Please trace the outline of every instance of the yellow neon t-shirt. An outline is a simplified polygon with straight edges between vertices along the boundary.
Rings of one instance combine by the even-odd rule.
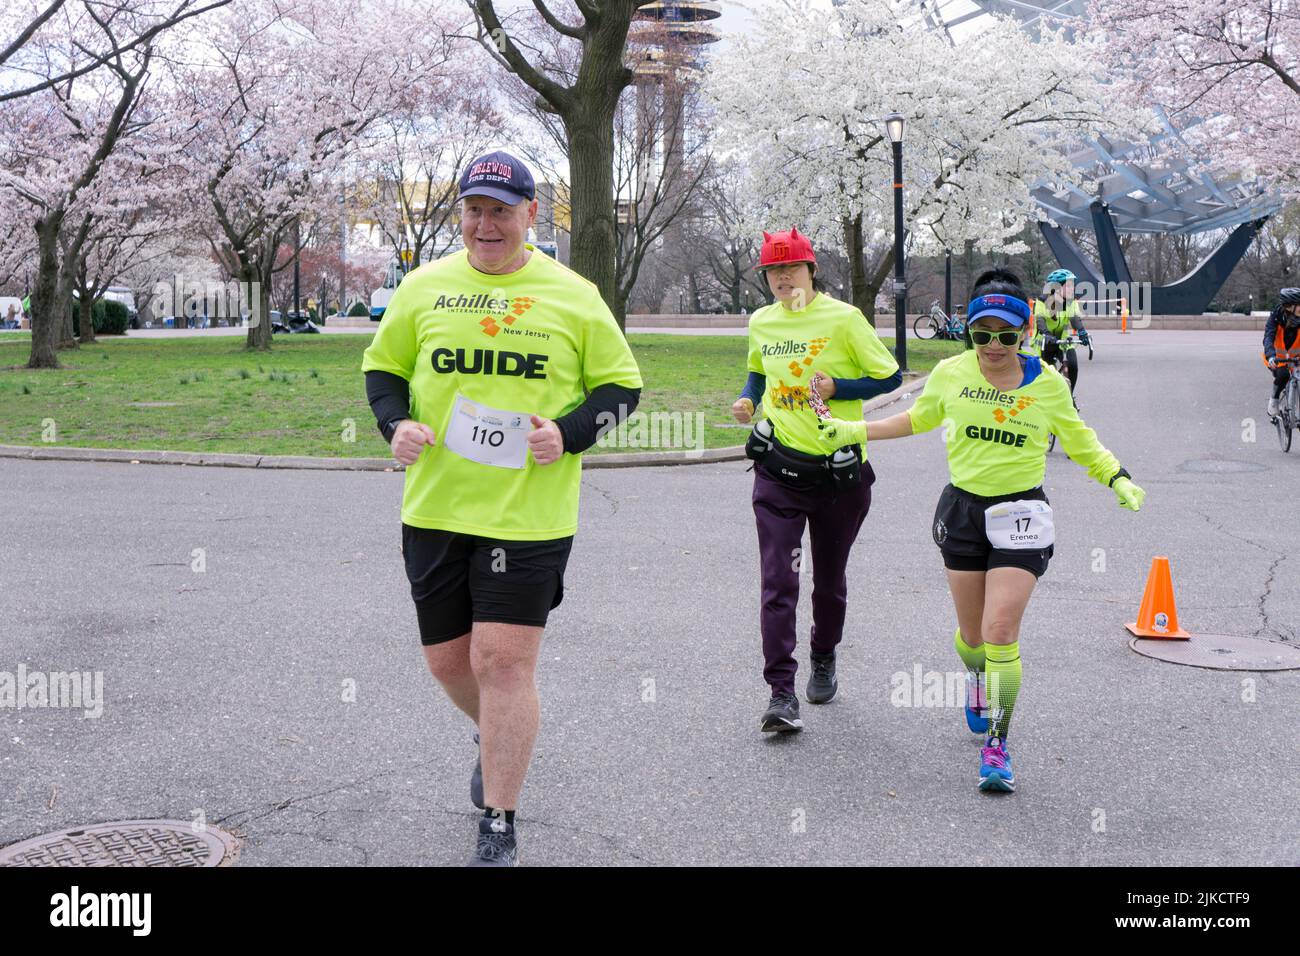
[[[1099,482],[1106,485],[1121,467],[1117,459],[1099,442],[1094,431],[1084,424],[1073,404],[1067,380],[1035,356],[1027,361],[1039,364],[1040,370],[1029,384],[1006,392],[997,391],[982,375],[974,349],[938,362],[931,374],[922,393],[909,412],[914,434],[945,425],[950,481],[955,486],[978,496],[992,496],[1015,493],[1040,486],[1044,478],[1049,434],[1055,433],[1065,453]]]
[[[406,471],[401,517],[404,524],[509,540],[548,540],[576,533],[582,456],[570,454],[542,467],[528,454],[522,470],[480,463],[453,453],[443,442],[456,396],[501,410],[555,419],[577,408],[590,390],[608,383],[639,389],[643,383],[628,343],[593,284],[529,245],[532,254],[522,268],[506,275],[483,274],[470,265],[465,251],[426,264],[408,274],[394,293],[373,340],[363,355],[362,371],[383,370],[410,381],[411,417],[432,427],[438,440]]]
[[[808,384],[817,370],[832,378],[888,378],[898,371],[897,362],[880,340],[862,312],[852,305],[818,292],[803,310],[791,311],[778,301],[755,312],[750,319],[748,370],[766,376],[766,388],[762,400],[763,412],[771,420],[778,442],[807,454],[822,455],[826,450],[817,427],[818,419],[808,402]],[[860,420],[863,416],[861,399],[832,399],[826,403],[834,417],[846,420]]]

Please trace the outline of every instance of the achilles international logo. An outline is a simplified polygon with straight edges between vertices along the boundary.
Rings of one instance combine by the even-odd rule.
[[[765,344],[761,347],[761,354],[765,357],[775,357],[792,356],[787,367],[795,378],[800,378],[806,369],[810,368],[814,360],[827,346],[830,337],[819,337],[805,343],[789,339],[782,342]]]
[[[512,326],[525,313],[530,309],[537,300],[528,296],[518,296],[508,302],[508,309],[503,309],[504,315],[490,314],[482,318],[479,323],[482,327],[484,333],[490,337],[494,337],[503,331],[503,323],[505,328]]]
[[[1008,417],[1015,418],[1022,412],[1031,406],[1037,399],[1033,397],[1021,397],[1015,401],[1015,407],[1007,410],[997,407],[992,410],[993,417],[997,422],[1002,423],[1006,421]]]

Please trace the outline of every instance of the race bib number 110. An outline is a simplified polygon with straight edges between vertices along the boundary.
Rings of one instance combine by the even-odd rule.
[[[457,395],[446,434],[445,444],[448,449],[466,459],[491,466],[520,469],[525,467],[527,456],[527,436],[532,428],[528,414],[495,409]]]

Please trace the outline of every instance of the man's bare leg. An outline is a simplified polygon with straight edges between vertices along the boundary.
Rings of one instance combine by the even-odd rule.
[[[480,694],[479,685],[472,668],[470,656],[471,632],[449,641],[424,647],[424,656],[429,670],[442,686],[454,704],[477,724],[479,720]]]
[[[535,669],[544,627],[492,623],[474,623],[469,645],[469,659],[478,690],[480,741],[486,805],[491,808],[512,811],[516,808],[530,761],[540,715],[535,679]]]

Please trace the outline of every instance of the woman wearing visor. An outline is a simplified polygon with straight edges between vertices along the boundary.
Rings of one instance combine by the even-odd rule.
[[[870,506],[874,475],[861,446],[824,449],[817,422],[833,414],[862,418],[862,401],[900,386],[898,366],[860,310],[815,289],[815,256],[809,239],[793,230],[764,235],[759,267],[777,301],[753,313],[749,325],[748,382],[731,410],[738,422],[748,423],[760,405],[765,417],[756,423],[746,451],[756,464],[752,499],[759,539],[762,583],[761,634],[770,699],[759,723],[763,732],[797,731],[803,727],[795,690],[796,613],[801,569],[810,556],[812,583],[811,675],[805,691],[810,704],[828,703],[837,691],[836,650],[842,636],[847,604],[846,560]],[[801,553],[805,526],[809,529],[810,555]]]
[[[1119,505],[1137,512],[1146,495],[1079,417],[1066,380],[1036,357],[1018,351],[1031,313],[1018,277],[1006,269],[992,269],[979,276],[968,311],[968,351],[938,363],[911,410],[874,422],[822,422],[827,445],[904,437],[944,426],[950,481],[940,496],[932,524],[933,537],[942,554],[959,626],[954,636],[956,650],[972,677],[966,716],[970,729],[983,737],[979,775],[980,790],[1014,791],[1015,782],[1006,740],[1021,681],[1020,626],[1032,591],[1053,553],[1054,527],[1050,503],[1042,488],[1049,433],[1055,433],[1070,458],[1115,492]],[[987,714],[978,711],[980,684],[987,695]]]

